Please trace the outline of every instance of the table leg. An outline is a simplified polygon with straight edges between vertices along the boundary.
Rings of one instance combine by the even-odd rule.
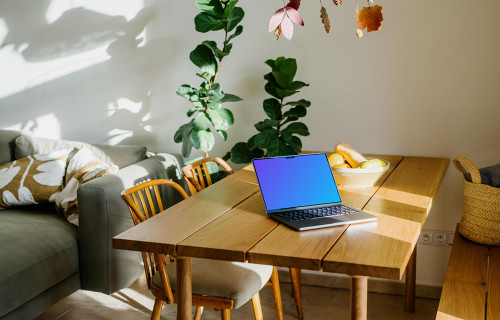
[[[411,313],[415,313],[415,298],[416,276],[416,262],[417,248],[416,245],[411,256],[406,269],[405,294],[405,312]]]
[[[351,276],[351,320],[367,320],[367,304],[368,282],[368,277],[364,276]]]
[[[191,261],[189,257],[176,257],[177,285],[177,292],[178,296],[177,307],[177,320],[192,320],[192,290],[191,267]]]

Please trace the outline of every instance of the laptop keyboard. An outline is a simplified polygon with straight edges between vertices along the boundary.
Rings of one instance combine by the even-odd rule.
[[[278,216],[283,219],[290,221],[299,221],[331,216],[335,216],[351,214],[360,211],[346,206],[340,205],[335,206],[310,209],[287,212],[276,214]]]

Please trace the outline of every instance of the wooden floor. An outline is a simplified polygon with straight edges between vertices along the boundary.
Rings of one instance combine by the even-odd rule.
[[[39,316],[36,320],[110,320],[114,319],[127,320],[144,320],[149,319],[153,305],[153,299],[146,287],[144,276],[140,278],[128,288],[110,295],[80,290],[61,301]],[[305,319],[321,320],[325,319],[350,320],[349,309],[350,294],[348,290],[336,289],[303,285],[303,306]],[[404,301],[404,296],[375,293],[368,293],[368,320],[390,320],[411,319],[420,320],[435,319],[439,301],[432,299],[416,299],[416,313],[408,314],[403,311]],[[282,283],[281,287],[285,319],[296,319],[295,305],[291,296],[289,283]],[[261,302],[263,306],[264,319],[275,319],[274,305],[271,287],[265,287],[261,292]],[[254,320],[251,303],[248,303],[237,310],[230,312],[233,320]],[[164,305],[162,319],[175,319],[176,305]],[[204,311],[202,319],[207,320],[220,319],[220,312],[208,309]]]

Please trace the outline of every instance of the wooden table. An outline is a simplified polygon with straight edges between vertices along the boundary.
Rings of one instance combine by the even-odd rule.
[[[375,186],[367,188],[339,188],[344,203],[371,213],[379,218],[375,222],[297,232],[267,217],[253,169],[250,165],[204,190],[166,210],[164,214],[158,215],[113,238],[113,248],[169,254],[177,257],[179,298],[177,319],[191,319],[191,298],[190,257],[257,263],[346,274],[352,276],[351,301],[352,319],[367,319],[367,277],[376,277],[390,279],[401,279],[405,270],[409,271],[406,277],[407,312],[414,310],[416,258],[416,245],[419,235],[448,166],[449,159],[438,158],[368,155],[387,160],[391,163],[391,167]]]

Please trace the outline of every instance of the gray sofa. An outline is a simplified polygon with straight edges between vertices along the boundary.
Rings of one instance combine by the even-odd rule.
[[[160,178],[172,179],[185,187],[180,170],[180,157],[167,154],[148,155],[144,147],[125,146],[88,145],[101,160],[113,161],[120,169],[113,174],[100,177],[81,185],[78,190],[78,205],[79,227],[72,225],[50,204],[22,206],[0,210],[0,319],[33,319],[59,300],[79,289],[98,291],[108,294],[130,285],[142,272],[140,253],[113,249],[111,238],[133,226],[129,211],[120,197],[121,191],[145,180]],[[78,147],[84,143],[68,141],[37,138],[21,132],[0,130],[0,165],[33,153],[45,153],[59,149]],[[171,195],[172,204],[181,200],[178,196]]]

